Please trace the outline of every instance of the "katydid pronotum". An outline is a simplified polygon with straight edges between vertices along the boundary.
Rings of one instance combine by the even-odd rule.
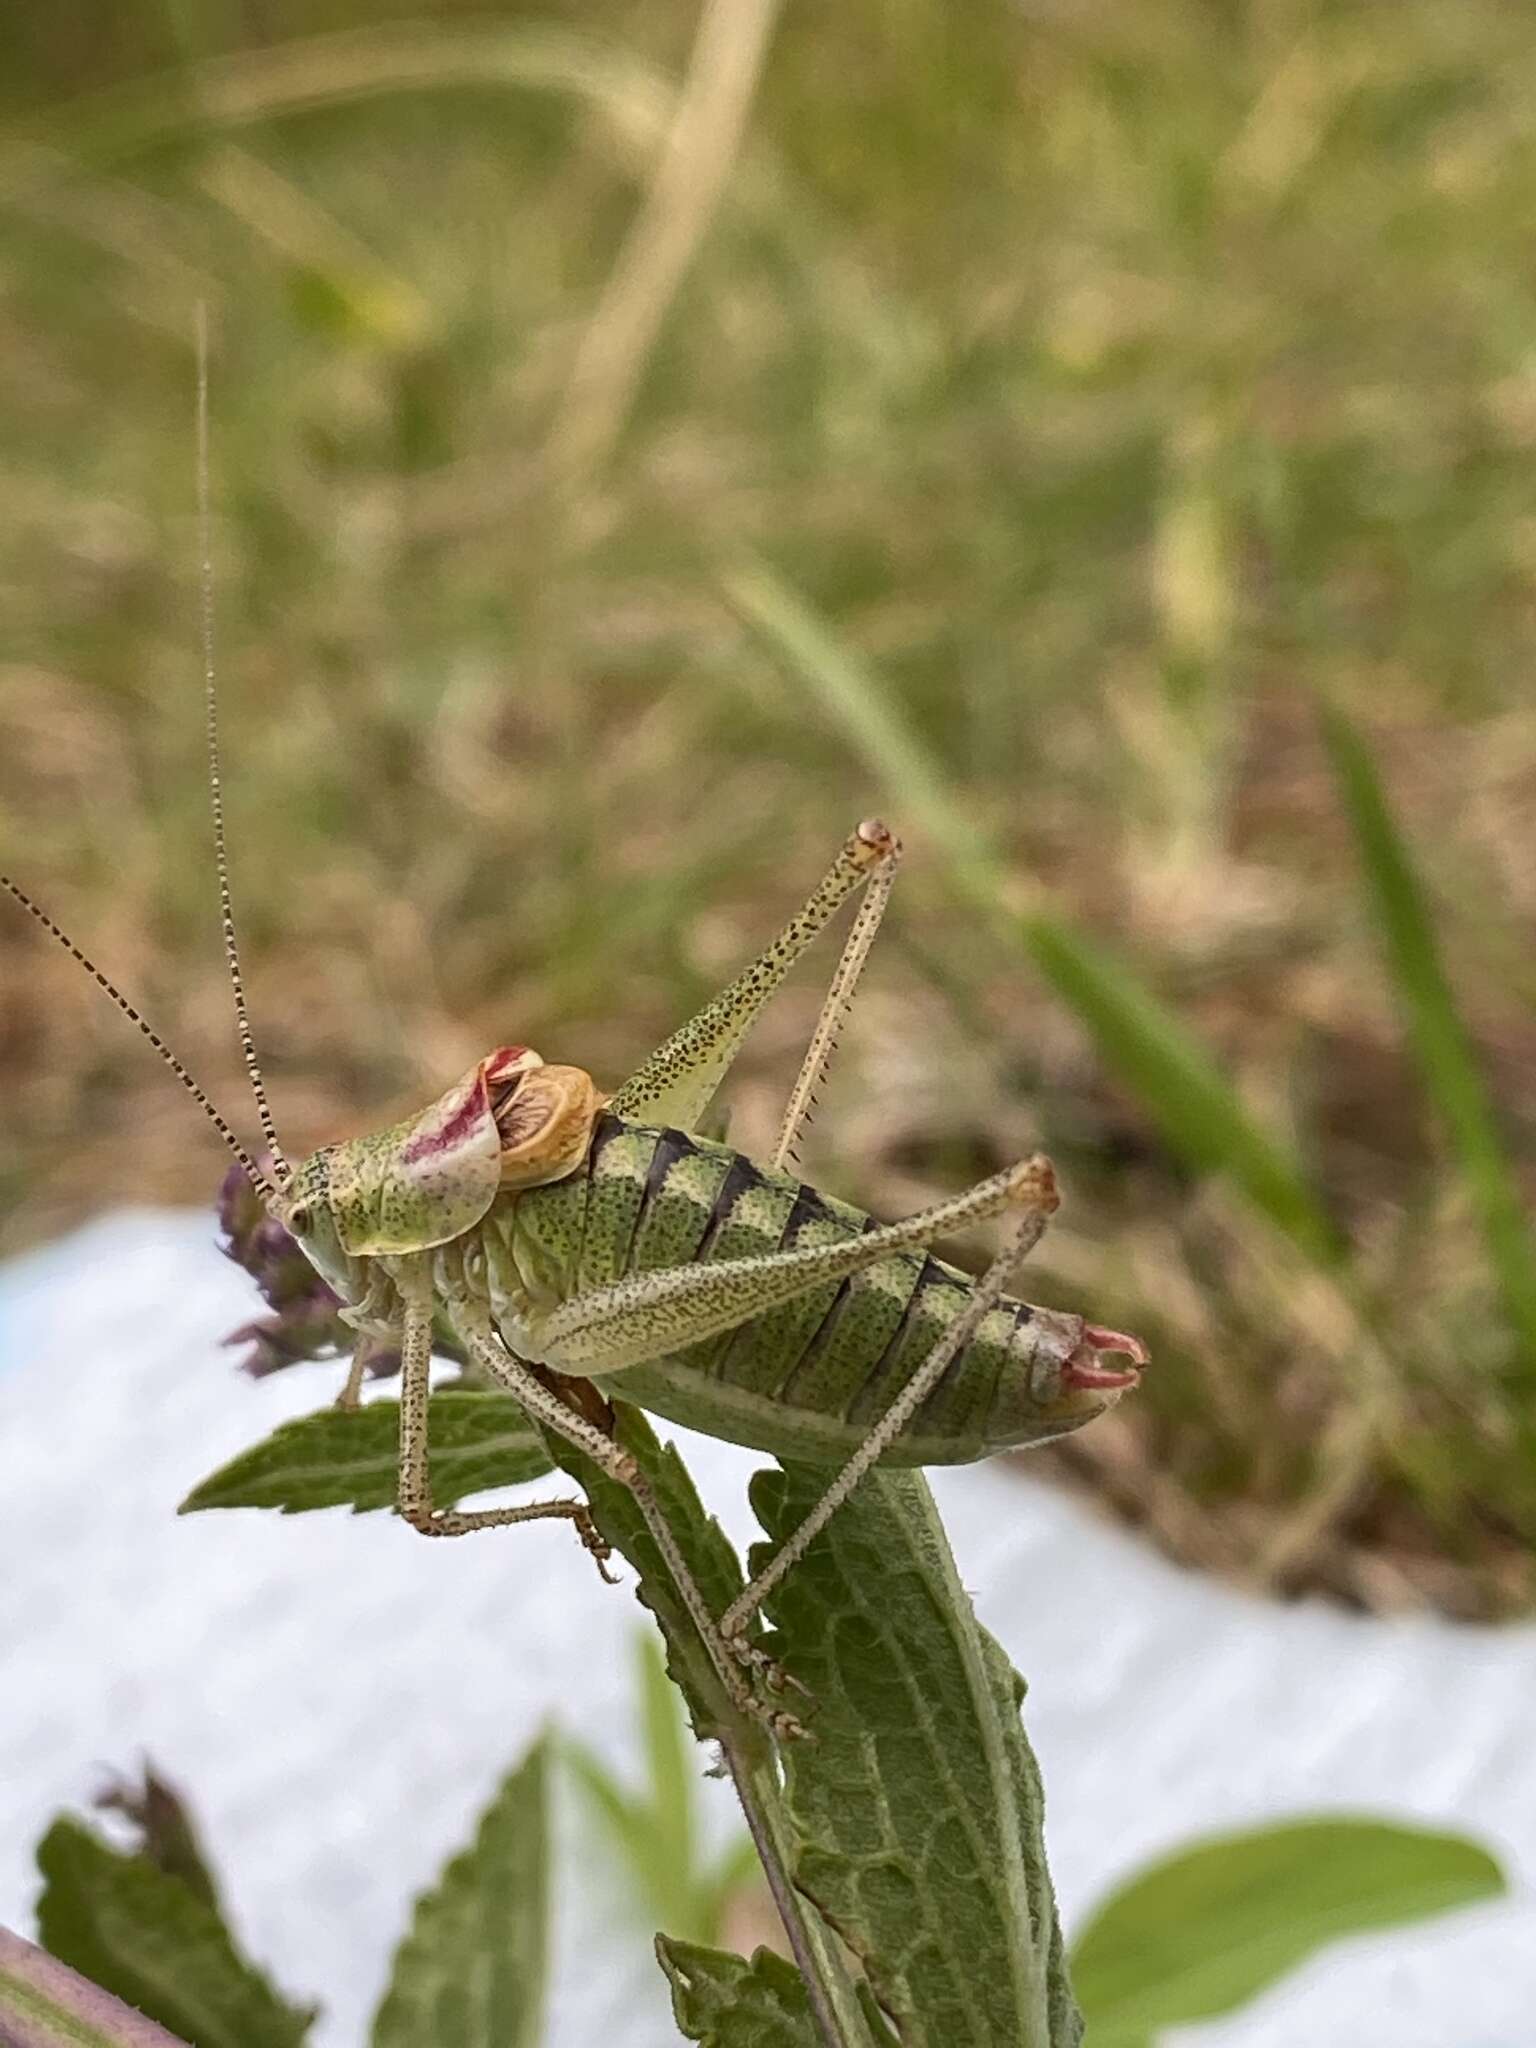
[[[1138,1339],[1007,1295],[1012,1270],[1039,1238],[1058,1200],[1050,1163],[1038,1154],[908,1218],[885,1225],[800,1183],[790,1166],[890,892],[901,845],[879,820],[860,823],[806,902],[755,960],[609,1095],[586,1072],[513,1044],[489,1052],[427,1109],[380,1132],[325,1146],[291,1167],[279,1142],[256,1056],[237,952],[225,848],[210,630],[205,367],[199,377],[199,471],[204,537],[205,700],[218,891],[237,1026],[270,1164],[260,1165],[175,1054],[110,980],[14,880],[0,884],[96,980],[202,1107],[266,1206],[342,1300],[359,1346],[341,1401],[357,1402],[367,1347],[386,1337],[400,1349],[398,1512],[420,1533],[447,1537],[544,1518],[569,1519],[601,1567],[607,1554],[584,1502],[566,1498],[464,1511],[433,1505],[426,1425],[434,1312],[443,1316],[480,1372],[633,1493],[731,1700],[782,1737],[802,1732],[795,1717],[762,1695],[785,1680],[746,1633],[763,1600],[873,1465],[965,1462],[1066,1434],[1134,1386],[1148,1355]],[[608,1408],[584,1381],[703,1432],[792,1459],[826,1463],[835,1474],[808,1519],[722,1616],[709,1611],[643,1473],[602,1424]],[[845,899],[864,893],[766,1165],[699,1135],[699,1126],[755,1017]],[[979,1282],[927,1255],[932,1241],[999,1213],[1010,1217],[1005,1243]]]

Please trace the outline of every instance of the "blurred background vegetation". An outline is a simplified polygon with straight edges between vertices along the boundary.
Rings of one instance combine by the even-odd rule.
[[[0,100],[0,857],[140,1001],[245,1126],[211,886],[201,745],[192,410],[194,306],[210,304],[222,687],[235,880],[259,1038],[291,1151],[418,1103],[491,1043],[518,1038],[615,1080],[797,900],[855,817],[881,809],[906,831],[909,865],[804,1166],[837,1193],[893,1214],[1045,1141],[1070,1196],[1028,1291],[1144,1333],[1157,1365],[1134,1403],[1030,1467],[1086,1484],[1179,1555],[1272,1587],[1489,1617],[1536,1606],[1536,1289],[1527,1219],[1536,1170],[1536,511],[1536,15],[1507,1],[851,0],[834,9],[745,1],[386,7],[359,0],[165,0],[158,6],[11,10]],[[224,1159],[177,1091],[67,959],[15,914],[0,917],[0,1244],[15,1249],[115,1202],[209,1202]],[[756,1035],[731,1092],[737,1143],[768,1140],[819,996],[808,973]]]

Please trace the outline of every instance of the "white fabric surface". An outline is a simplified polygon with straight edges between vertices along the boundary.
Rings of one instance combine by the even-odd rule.
[[[561,1526],[427,1545],[384,1515],[173,1514],[191,1484],[286,1417],[322,1405],[334,1377],[303,1367],[254,1387],[238,1378],[216,1340],[254,1312],[252,1284],[215,1254],[208,1218],[132,1212],[0,1271],[0,1918],[30,1933],[35,1839],[60,1806],[83,1807],[104,1770],[149,1755],[192,1796],[248,1944],[294,1992],[323,1997],[322,2048],[360,2041],[406,1912],[529,1737],[552,1716],[628,1770],[633,1765],[633,1636],[642,1619],[628,1590],[607,1590]],[[1271,1815],[1357,1810],[1465,1828],[1504,1856],[1515,1888],[1511,1901],[1331,1952],[1238,2017],[1179,2035],[1186,2048],[1517,2048],[1536,2032],[1536,1628],[1478,1629],[1269,1606],[1172,1568],[1068,1498],[984,1467],[935,1477],[965,1581],[1031,1683],[1027,1720],[1046,1775],[1052,1863],[1069,1927],[1111,1880],[1197,1833]],[[674,2040],[659,1975],[599,1861],[566,1856],[551,2048],[657,2048]],[[690,1438],[689,1463],[733,1534],[747,1535],[742,1490],[754,1456]],[[726,1792],[704,1787],[721,1837],[732,1824]]]

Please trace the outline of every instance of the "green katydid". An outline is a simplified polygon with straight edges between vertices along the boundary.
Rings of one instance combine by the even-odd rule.
[[[601,1566],[607,1554],[583,1502],[568,1498],[466,1511],[433,1506],[426,1419],[434,1312],[443,1316],[478,1369],[633,1493],[732,1700],[781,1735],[801,1732],[793,1717],[759,1698],[750,1673],[783,1679],[745,1633],[763,1599],[873,1465],[965,1462],[1071,1432],[1115,1402],[1148,1361],[1138,1338],[1010,1298],[1005,1286],[1058,1204],[1050,1163],[1038,1154],[908,1218],[885,1225],[802,1184],[791,1170],[797,1143],[891,891],[901,845],[880,821],[862,822],[807,900],[765,950],[610,1096],[586,1072],[513,1044],[494,1049],[425,1110],[384,1130],[323,1147],[292,1167],[281,1148],[257,1061],[236,947],[224,837],[211,645],[204,367],[199,376],[199,469],[204,520],[205,699],[218,888],[237,1028],[271,1165],[260,1166],[178,1058],[132,1004],[15,881],[2,886],[95,978],[202,1106],[263,1202],[342,1300],[359,1348],[341,1400],[357,1401],[367,1347],[386,1336],[401,1352],[398,1512],[421,1533],[441,1537],[550,1517],[570,1520]],[[790,1459],[825,1462],[835,1473],[815,1511],[724,1615],[712,1615],[641,1472],[608,1431],[592,1383],[675,1422]],[[772,1159],[762,1166],[698,1132],[752,1022],[813,939],[859,889],[865,891],[790,1098]],[[927,1254],[934,1239],[1006,1211],[1013,1217],[1004,1246],[979,1282]]]

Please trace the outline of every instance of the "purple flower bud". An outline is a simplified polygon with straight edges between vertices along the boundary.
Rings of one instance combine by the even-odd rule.
[[[227,1344],[248,1344],[251,1348],[241,1362],[242,1369],[256,1378],[307,1359],[334,1357],[351,1349],[354,1334],[339,1318],[340,1299],[308,1262],[293,1237],[266,1209],[241,1168],[235,1167],[226,1175],[220,1189],[218,1212],[224,1254],[253,1276],[273,1316],[250,1322],[225,1340]],[[273,1162],[264,1158],[262,1168],[270,1172]]]

